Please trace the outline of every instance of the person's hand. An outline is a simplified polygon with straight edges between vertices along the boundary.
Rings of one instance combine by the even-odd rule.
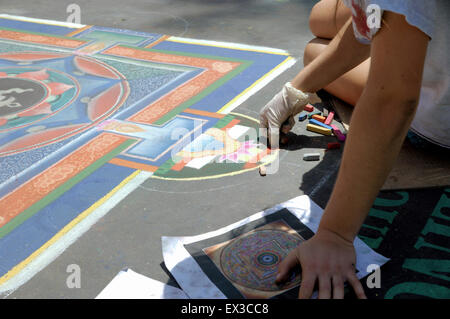
[[[355,269],[356,257],[355,251],[353,243],[328,230],[322,229],[317,232],[312,238],[302,243],[293,250],[279,265],[276,279],[276,283],[280,284],[289,279],[291,271],[296,267],[301,266],[301,280],[299,294],[299,299],[307,299],[311,297],[315,286],[316,280],[318,280],[318,299],[343,299],[344,295],[344,282],[348,281],[355,291],[356,295],[359,299],[367,299],[362,286],[356,275]]]
[[[286,134],[291,130],[295,123],[294,116],[302,111],[304,107],[309,101],[309,94],[295,88],[288,82],[283,87],[281,91],[277,94],[264,106],[260,112],[260,127],[268,130],[267,135],[269,143],[276,142],[271,139],[275,138],[279,139],[280,130]]]

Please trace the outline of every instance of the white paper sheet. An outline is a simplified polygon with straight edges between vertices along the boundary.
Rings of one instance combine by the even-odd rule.
[[[162,237],[162,249],[165,264],[167,268],[175,278],[182,289],[191,298],[197,298],[224,299],[228,297],[207,277],[200,266],[189,253],[184,246],[193,243],[224,234],[236,228],[277,212],[282,209],[286,208],[313,232],[317,231],[323,211],[320,207],[311,200],[307,195],[300,196],[262,212],[257,213],[247,218],[217,230],[196,236],[184,237]],[[368,274],[367,269],[368,265],[375,264],[381,266],[386,263],[389,259],[377,253],[357,237],[354,242],[357,258],[356,268],[359,272],[357,274],[358,278],[360,279]]]
[[[102,291],[95,299],[188,299],[187,295],[181,290],[175,287],[163,283],[137,273],[130,269],[126,269],[119,272],[116,276]]]

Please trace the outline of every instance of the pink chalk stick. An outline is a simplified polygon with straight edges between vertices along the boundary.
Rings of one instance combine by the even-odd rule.
[[[304,110],[308,112],[312,112],[314,109],[314,107],[310,104],[308,104],[304,106]]]
[[[338,128],[337,126],[333,125],[331,125],[333,134],[337,137],[338,140],[342,142],[345,141],[346,137]]]
[[[330,125],[332,123],[334,116],[335,113],[331,111],[327,117],[324,123],[327,125]]]

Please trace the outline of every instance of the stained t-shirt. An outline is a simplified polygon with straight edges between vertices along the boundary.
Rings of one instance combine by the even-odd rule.
[[[439,145],[450,148],[450,53],[450,39],[447,25],[450,21],[450,0],[342,0],[352,10],[353,20],[353,27],[355,36],[360,42],[368,44],[379,29],[369,26],[367,22],[368,18],[370,22],[374,12],[372,5],[377,5],[381,10],[381,14],[385,11],[391,11],[405,16],[407,22],[421,30],[431,38],[428,48],[425,63],[420,98],[417,112],[411,126],[411,130],[421,136]]]

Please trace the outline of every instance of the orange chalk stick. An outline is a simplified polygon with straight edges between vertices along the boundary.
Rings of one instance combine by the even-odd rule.
[[[324,123],[326,119],[324,116],[317,115],[313,115],[312,118],[313,119],[314,119],[320,122]]]

